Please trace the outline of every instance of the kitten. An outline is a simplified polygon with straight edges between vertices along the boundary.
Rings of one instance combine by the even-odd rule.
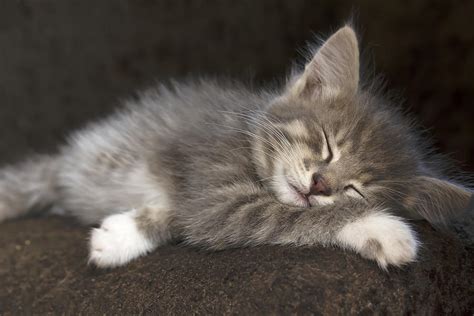
[[[292,76],[280,90],[254,91],[241,85],[208,81],[172,85],[171,89],[161,86],[142,93],[138,100],[128,102],[122,111],[103,121],[89,126],[73,135],[57,156],[39,156],[19,165],[0,170],[0,220],[16,217],[32,211],[49,207],[75,217],[85,224],[101,224],[92,233],[90,240],[90,262],[100,267],[110,267],[122,265],[174,239],[209,249],[218,249],[265,244],[296,245],[334,245],[359,252],[363,257],[375,260],[383,269],[390,265],[398,266],[415,261],[419,243],[413,230],[399,214],[426,219],[433,223],[443,222],[449,215],[464,210],[473,191],[442,177],[438,163],[428,155],[430,150],[393,105],[359,83],[359,49],[355,32],[348,25],[337,31],[316,52],[303,71]]]

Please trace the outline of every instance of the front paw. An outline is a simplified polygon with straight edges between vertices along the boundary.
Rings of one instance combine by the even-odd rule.
[[[122,265],[137,257],[141,256],[154,249],[154,244],[141,233],[137,227],[134,216],[134,212],[132,211],[126,213],[113,215],[106,218],[101,225],[101,227],[93,230],[91,235],[90,244],[90,253],[89,262],[94,264],[99,267],[113,267]]]
[[[399,266],[415,261],[419,244],[415,234],[407,224],[399,218],[382,212],[377,212],[348,224],[344,226],[337,236],[337,240],[345,247],[353,249],[366,258],[374,260],[384,269],[389,265]]]

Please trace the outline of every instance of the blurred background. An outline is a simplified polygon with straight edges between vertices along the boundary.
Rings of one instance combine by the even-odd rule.
[[[52,151],[70,131],[91,120],[103,117],[118,105],[118,100],[132,94],[136,89],[149,86],[156,80],[179,79],[193,74],[224,75],[260,83],[284,76],[307,42],[317,36],[325,37],[354,15],[360,33],[366,61],[375,66],[375,71],[384,74],[389,86],[404,98],[404,104],[430,132],[441,152],[450,153],[464,170],[474,172],[474,1],[415,0],[395,1],[364,0],[351,2],[335,0],[319,1],[294,0],[290,1],[241,0],[237,1],[197,0],[72,1],[56,0],[0,1],[0,163],[15,162],[27,153]]]

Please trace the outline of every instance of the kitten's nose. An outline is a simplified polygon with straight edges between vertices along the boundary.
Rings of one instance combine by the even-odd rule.
[[[313,182],[311,186],[310,191],[308,195],[321,195],[330,196],[331,194],[331,189],[328,184],[322,176],[316,173],[312,175]]]

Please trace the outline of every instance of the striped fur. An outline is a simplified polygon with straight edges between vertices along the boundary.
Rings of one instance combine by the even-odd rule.
[[[385,267],[392,265],[398,266],[415,260],[418,244],[416,236],[399,215],[425,218],[433,223],[441,223],[467,206],[472,190],[448,179],[425,141],[391,103],[382,97],[370,86],[359,83],[359,53],[356,35],[350,27],[344,27],[328,39],[314,54],[303,71],[294,73],[285,86],[277,89],[256,91],[236,83],[207,80],[156,87],[141,93],[138,99],[127,101],[123,110],[103,121],[92,124],[71,136],[68,142],[55,157],[42,157],[27,163],[3,169],[0,173],[0,220],[25,214],[31,210],[52,205],[86,224],[102,223],[101,227],[93,230],[91,240],[91,262],[102,267],[121,265],[173,239],[180,239],[190,244],[213,250],[263,244],[311,245],[334,245],[353,250]],[[312,192],[316,175],[325,181],[325,195]]]

